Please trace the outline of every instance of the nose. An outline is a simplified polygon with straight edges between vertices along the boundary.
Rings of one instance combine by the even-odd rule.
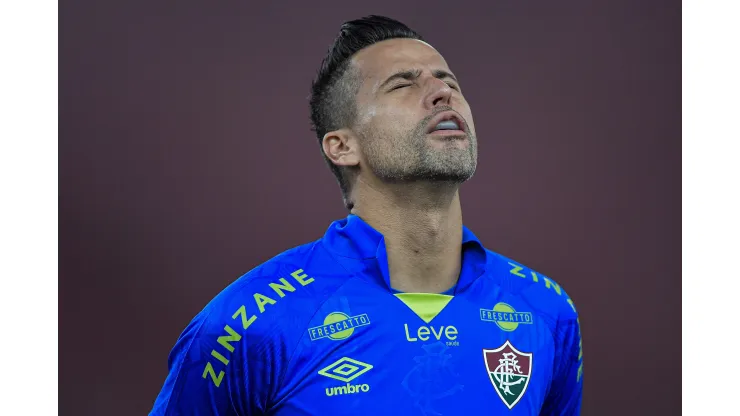
[[[425,106],[429,109],[442,105],[449,105],[452,95],[452,88],[444,81],[433,76],[428,82],[428,92],[425,98]]]

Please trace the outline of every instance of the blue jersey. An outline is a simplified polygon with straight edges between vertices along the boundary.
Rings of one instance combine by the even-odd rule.
[[[462,269],[456,286],[444,294],[400,293],[391,289],[384,237],[355,214],[331,224],[322,239],[284,252],[242,276],[213,299],[184,330],[169,356],[169,373],[150,415],[375,415],[579,415],[583,378],[582,347],[576,308],[564,290],[551,279],[505,257],[485,249],[472,232],[463,226]]]

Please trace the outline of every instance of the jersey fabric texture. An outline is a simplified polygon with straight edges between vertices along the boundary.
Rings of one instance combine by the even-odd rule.
[[[355,214],[333,223],[321,239],[285,252],[250,271],[218,294],[186,327],[169,355],[169,373],[149,415],[420,415],[576,415],[580,413],[583,377],[581,336],[575,305],[558,283],[518,263],[484,248],[474,234],[463,226],[462,268],[457,284],[444,294],[402,293],[391,289],[384,237]]]

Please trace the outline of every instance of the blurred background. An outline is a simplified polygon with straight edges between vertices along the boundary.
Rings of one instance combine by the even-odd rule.
[[[175,2],[71,0],[60,4],[59,58],[60,415],[146,415],[166,376],[168,353],[182,330],[210,299],[240,275],[286,249],[319,238],[331,221],[346,216],[337,186],[310,131],[307,99],[311,80],[342,22],[370,14],[384,14],[402,21],[418,31],[443,54],[458,77],[473,109],[480,147],[478,172],[462,189],[464,221],[488,247],[552,277],[569,292],[580,312],[585,362],[584,415],[680,415],[681,1],[560,1],[403,1],[347,2],[270,1]]]

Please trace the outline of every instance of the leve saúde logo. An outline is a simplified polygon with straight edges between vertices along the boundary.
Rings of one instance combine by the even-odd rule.
[[[354,394],[364,392],[368,392],[371,387],[367,384],[351,384],[352,381],[372,369],[372,365],[347,357],[343,357],[326,367],[318,371],[320,375],[347,383],[346,385],[330,387],[325,388],[327,396],[341,395],[346,394]]]
[[[521,400],[527,389],[531,377],[533,364],[533,354],[519,351],[507,340],[502,346],[496,349],[483,349],[483,357],[490,380],[494,387],[498,395],[507,407],[511,409]]]

